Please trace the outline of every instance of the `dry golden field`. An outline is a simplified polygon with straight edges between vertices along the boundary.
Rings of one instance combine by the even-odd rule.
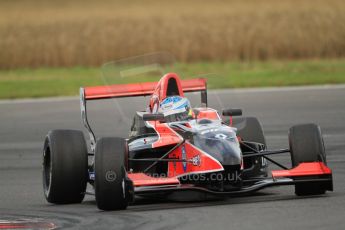
[[[345,57],[345,0],[261,0],[215,0],[211,1],[181,0],[168,1],[162,0],[111,0],[107,1],[81,0],[0,0],[0,69],[23,67],[59,66],[96,66],[108,60],[156,51],[170,51],[181,61],[202,61],[247,60],[325,58]]]

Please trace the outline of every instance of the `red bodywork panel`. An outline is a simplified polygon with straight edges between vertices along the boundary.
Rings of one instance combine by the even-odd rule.
[[[276,170],[272,171],[272,176],[273,178],[284,177],[291,177],[308,176],[327,175],[332,173],[331,169],[326,166],[323,162],[312,162],[308,163],[301,163],[296,167],[289,170]]]
[[[169,158],[178,159],[183,159],[189,162],[168,162],[168,176],[174,176],[179,177],[183,175],[190,174],[204,173],[215,172],[224,170],[223,166],[214,158],[205,152],[204,152],[193,145],[187,141],[182,145],[180,146],[171,153],[169,154]]]
[[[168,158],[175,159],[186,160],[186,162],[168,162],[168,172],[166,178],[160,177],[152,177],[143,173],[129,173],[128,177],[132,180],[135,187],[142,186],[174,185],[179,184],[178,178],[184,175],[193,174],[215,172],[224,170],[223,166],[214,158],[205,152],[204,152],[193,145],[187,141],[172,151],[168,156]],[[163,123],[152,121],[147,122],[156,130],[159,135],[159,139],[152,144],[152,148],[155,148],[170,145],[176,145],[183,142],[183,138],[165,123]]]
[[[212,172],[220,171],[224,170],[223,166],[215,159],[211,156],[204,152],[203,152],[188,142],[182,145],[169,154],[169,158],[178,159],[184,159],[189,162],[168,162],[168,172],[167,177],[152,177],[146,174],[142,173],[128,173],[128,177],[133,183],[134,187],[147,186],[175,185],[181,184],[180,183],[178,178],[184,175],[191,174],[205,173]]]
[[[184,97],[184,92],[189,92],[206,90],[206,79],[201,78],[197,79],[185,80],[180,80],[179,76],[177,74],[173,73],[169,73],[165,75],[164,75],[156,85],[151,97],[149,103],[150,112],[155,113],[157,112],[160,102],[161,102],[167,97],[173,95],[178,95],[182,97]],[[174,93],[169,92],[169,85],[173,85],[174,87]]]
[[[85,100],[101,99],[114,98],[119,97],[140,96],[144,95],[143,96],[152,94],[155,87],[156,83],[148,82],[148,83],[126,84],[118,85],[100,86],[86,87],[84,88],[85,92]]]
[[[168,73],[158,82],[137,83],[133,84],[125,84],[104,86],[84,87],[85,97],[86,100],[104,99],[111,98],[124,97],[145,96],[153,94],[158,94],[160,99],[164,99],[166,96],[166,89],[169,78],[179,78],[176,74],[172,73]],[[197,91],[206,90],[206,79],[200,78],[195,79],[185,80],[178,80],[177,82],[180,92],[179,91],[180,96],[183,96],[183,92],[190,92]]]
[[[128,175],[127,175],[132,182],[135,187],[144,186],[149,186],[168,185],[175,185],[179,184],[179,180],[175,177],[174,178],[168,177],[169,178],[157,177],[159,178],[149,176],[143,173],[128,173]]]
[[[157,121],[148,121],[152,128],[154,128],[159,135],[159,139],[155,142],[152,144],[152,148],[155,148],[170,145],[175,145],[183,141],[183,138],[175,132],[165,123],[161,123]]]
[[[222,166],[218,161],[208,154],[199,149],[187,141],[169,154],[168,158],[187,160],[189,162],[168,162],[168,177],[178,177],[186,174],[208,172],[212,172],[224,170]],[[147,122],[154,128],[159,135],[159,139],[152,144],[152,148],[156,148],[164,146],[172,145],[176,145],[182,142],[183,138],[166,124],[167,123],[163,123],[152,121]]]
[[[169,80],[171,79],[175,80],[178,92],[175,92],[175,94],[180,96],[183,97],[184,97],[182,82],[176,73],[168,73],[161,78],[156,87],[153,93],[153,95],[157,96],[159,100],[160,101],[161,101],[167,97],[167,95]],[[187,85],[192,87],[195,85],[193,85],[194,83]]]
[[[198,109],[198,113],[199,112],[197,117],[195,118],[199,119],[203,119],[207,118],[205,119],[216,120],[220,120],[221,118],[219,116],[217,111],[213,109],[207,108],[201,108],[203,109]]]

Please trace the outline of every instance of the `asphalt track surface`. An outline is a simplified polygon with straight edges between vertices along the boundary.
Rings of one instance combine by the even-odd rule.
[[[306,197],[296,197],[292,186],[268,188],[257,193],[253,196],[232,198],[215,201],[197,201],[189,202],[140,199],[125,211],[103,212],[97,209],[94,198],[88,195],[83,203],[70,205],[49,205],[44,198],[41,179],[41,163],[43,139],[50,129],[83,129],[80,118],[78,97],[36,100],[0,101],[0,220],[14,220],[23,219],[47,221],[63,228],[98,229],[258,229],[345,229],[345,85],[333,87],[324,86],[295,88],[213,91],[209,96],[209,106],[219,109],[223,107],[241,107],[247,116],[257,116],[263,124],[269,147],[273,149],[288,147],[287,134],[289,127],[295,124],[314,122],[320,125],[323,131],[329,165],[333,170],[335,191],[322,196]],[[89,106],[91,125],[95,127],[96,135],[100,136],[104,135],[127,136],[129,127],[129,120],[134,110],[142,109],[146,99],[134,98],[136,99],[122,99],[117,101],[91,102]],[[289,155],[273,157],[283,163],[289,164]],[[197,106],[199,95],[191,95],[193,104]]]

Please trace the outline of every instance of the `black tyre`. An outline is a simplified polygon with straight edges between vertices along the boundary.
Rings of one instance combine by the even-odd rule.
[[[258,151],[266,149],[266,142],[263,130],[261,125],[259,121],[256,117],[233,117],[232,123],[233,127],[237,128],[237,134],[243,141],[256,142],[252,144],[246,143]],[[245,168],[242,174],[243,178],[262,177],[266,177],[268,174],[268,166],[267,162],[262,156],[258,157],[244,158],[244,164]],[[242,146],[242,151],[245,152],[252,151],[252,149],[248,149]],[[259,143],[261,144],[254,144]]]
[[[53,130],[48,133],[44,143],[43,158],[43,182],[44,194],[48,202],[57,204],[80,203],[84,199],[88,177],[88,173],[87,169],[88,165],[88,157],[86,143],[82,132],[73,130]]]
[[[128,179],[126,177],[125,163],[126,147],[126,141],[122,138],[112,138],[102,138],[97,141],[95,156],[95,190],[96,202],[99,209],[104,210],[122,210],[127,208],[130,197],[129,193],[130,187]]]
[[[302,125],[297,125],[290,128],[289,133],[289,141],[291,156],[292,163],[292,167],[296,167],[298,165],[303,162],[322,162],[326,165],[326,156],[325,149],[320,127],[315,124],[304,124]],[[326,182],[310,182],[306,183],[297,183],[295,186],[295,194],[299,196],[304,195],[311,195],[324,194],[326,190],[332,190],[332,183]]]
[[[259,121],[256,117],[234,117],[232,122],[233,126],[237,128],[238,129],[237,134],[239,136],[244,140],[247,141],[255,142],[263,144],[266,146],[266,141],[263,130],[262,126]]]

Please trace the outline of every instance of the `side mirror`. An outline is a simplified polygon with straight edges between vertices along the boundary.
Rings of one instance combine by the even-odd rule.
[[[225,116],[241,116],[242,114],[242,110],[240,109],[235,108],[232,108],[228,109],[223,109],[222,111],[222,115]]]
[[[143,120],[146,121],[164,121],[165,119],[164,114],[160,113],[156,113],[158,114],[144,114],[143,116]]]

